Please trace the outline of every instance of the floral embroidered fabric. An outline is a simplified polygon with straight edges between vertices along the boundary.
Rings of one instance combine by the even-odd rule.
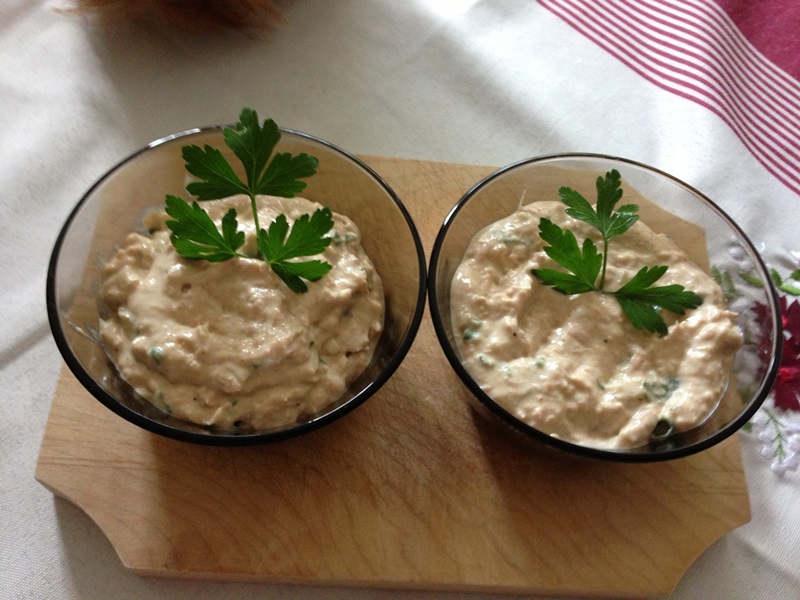
[[[776,269],[772,270],[773,280],[779,293],[784,334],[782,358],[777,378],[770,395],[744,430],[751,435],[756,436],[761,445],[761,455],[769,461],[770,467],[776,474],[783,475],[788,471],[796,471],[800,463],[800,380],[800,298],[800,267],[784,278]]]

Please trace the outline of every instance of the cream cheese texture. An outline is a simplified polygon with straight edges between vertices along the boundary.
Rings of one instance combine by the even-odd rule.
[[[108,354],[125,380],[142,396],[179,419],[222,429],[264,429],[291,424],[337,401],[347,387],[368,366],[383,328],[384,298],[381,280],[361,246],[359,229],[348,217],[333,213],[332,242],[319,258],[332,264],[332,270],[302,294],[292,292],[262,259],[237,258],[217,263],[178,257],[170,241],[164,213],[149,216],[150,236],[132,232],[104,268],[99,296],[106,312],[100,323],[100,332]],[[229,208],[234,207],[247,240],[241,251],[250,256],[256,255],[255,231],[249,197],[237,196],[222,200],[204,202],[202,206],[218,224]],[[312,213],[322,206],[302,198],[259,197],[259,220],[264,228],[279,214],[285,214],[290,224],[302,215]]]
[[[725,391],[734,356],[743,339],[718,284],[666,236],[657,234],[640,222],[610,244],[606,289],[616,290],[643,266],[667,265],[669,269],[657,285],[679,284],[703,297],[703,305],[680,316],[664,313],[670,331],[666,337],[633,328],[614,297],[595,292],[566,296],[539,282],[530,272],[536,268],[560,268],[544,253],[537,227],[542,216],[575,233],[579,240],[591,236],[602,250],[596,228],[567,216],[561,202],[534,202],[480,231],[472,240],[451,284],[452,325],[462,360],[473,378],[490,397],[519,419],[552,436],[593,447],[626,448],[646,445],[659,419],[669,419],[678,433],[699,425],[714,411]]]

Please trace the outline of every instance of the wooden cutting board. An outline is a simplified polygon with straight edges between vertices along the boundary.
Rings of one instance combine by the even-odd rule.
[[[613,464],[572,457],[546,449],[473,412],[468,395],[442,355],[427,313],[413,347],[393,378],[363,406],[332,425],[304,437],[262,447],[224,448],[191,445],[162,438],[129,424],[94,400],[64,367],[59,380],[40,453],[36,477],[46,487],[82,508],[108,536],[125,566],[139,575],[391,588],[647,597],[670,592],[693,561],[718,538],[750,519],[750,508],[737,437],[693,457],[657,464]],[[428,254],[447,211],[469,187],[492,170],[485,167],[365,157],[400,195],[418,226]]]

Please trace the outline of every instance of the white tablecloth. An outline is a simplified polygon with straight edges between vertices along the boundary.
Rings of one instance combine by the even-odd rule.
[[[62,360],[49,333],[44,306],[44,282],[50,252],[62,222],[89,185],[112,165],[150,140],[195,126],[232,122],[242,106],[251,106],[283,126],[313,133],[355,153],[500,166],[534,155],[566,151],[599,152],[636,159],[672,173],[708,194],[744,228],[770,265],[786,278],[795,269],[800,199],[789,177],[776,175],[775,160],[761,155],[723,111],[658,81],[570,20],[561,6],[581,3],[526,0],[281,1],[287,24],[254,36],[231,31],[200,36],[163,27],[120,24],[110,28],[59,10],[64,4],[44,1],[4,0],[0,8],[0,235],[3,314],[0,335],[0,598],[71,599],[87,598],[184,599],[288,597],[302,599],[467,598],[457,594],[142,579],[125,571],[102,533],[81,510],[53,496],[33,479],[37,456]],[[797,598],[800,593],[800,471],[770,467],[776,448],[751,432],[741,434],[753,521],[722,538],[696,561],[671,597],[712,599]],[[796,448],[791,427],[781,430],[789,456]],[[797,422],[798,411],[771,411],[790,425]],[[624,27],[602,30],[607,40],[624,34]],[[724,1],[720,3],[744,9],[758,3]],[[636,3],[604,0],[607,9]],[[782,2],[759,3],[771,12]],[[688,5],[708,4],[711,0],[687,0]]]

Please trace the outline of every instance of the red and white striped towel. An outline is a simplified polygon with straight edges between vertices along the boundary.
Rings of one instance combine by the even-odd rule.
[[[800,194],[800,3],[796,0],[563,0],[538,0],[542,5],[639,74],[660,87],[704,106],[724,120],[759,161],[794,192]]]

